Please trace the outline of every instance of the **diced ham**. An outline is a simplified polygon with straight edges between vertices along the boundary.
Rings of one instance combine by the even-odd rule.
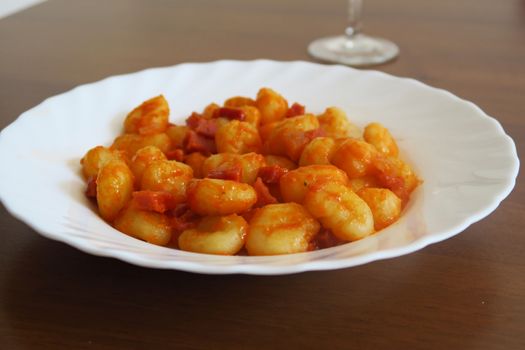
[[[241,182],[242,174],[242,167],[238,164],[222,164],[226,166],[220,166],[213,170],[209,172],[207,177],[217,179],[231,180]]]
[[[245,112],[240,109],[224,107],[216,109],[213,114],[213,118],[225,118],[233,120],[234,119],[242,121],[246,119]]]
[[[177,208],[181,210],[180,215],[171,218],[170,223],[173,229],[175,234],[181,234],[184,230],[196,227],[198,220],[200,216],[193,212],[186,206],[183,212],[183,207]]]
[[[170,160],[175,160],[179,162],[182,162],[184,159],[184,151],[181,149],[176,149],[166,152],[166,157]]]
[[[177,202],[175,198],[171,193],[162,191],[135,191],[132,195],[132,202],[136,205],[138,209],[143,210],[156,212],[161,213],[165,213],[166,211],[174,209],[177,205]]]
[[[253,185],[253,187],[257,194],[257,201],[255,205],[257,207],[261,207],[265,205],[272,204],[274,204],[278,202],[276,198],[271,195],[269,190],[267,186],[265,185],[260,177],[259,176]]]
[[[272,165],[270,166],[265,166],[260,168],[258,172],[258,176],[262,179],[263,182],[268,184],[271,183],[279,183],[281,176],[287,173],[288,171],[289,170],[278,165]]]
[[[326,132],[322,128],[319,128],[305,132],[305,137],[308,141],[309,142],[315,138],[318,137],[322,137],[326,136]]]
[[[194,130],[189,130],[187,133],[183,143],[184,149],[187,154],[195,152],[199,152],[205,155],[210,155],[208,154],[216,153],[216,146],[214,140],[205,137],[198,134]]]
[[[410,196],[410,192],[408,191],[404,180],[401,176],[389,175],[390,174],[380,172],[376,176],[377,180],[381,186],[389,189],[395,194],[402,200],[403,206],[408,202]]]
[[[305,106],[302,105],[298,103],[293,103],[293,105],[289,107],[286,114],[286,118],[290,118],[298,116],[306,114],[305,113]]]
[[[194,130],[197,134],[208,137],[213,138],[218,128],[218,124],[216,119],[207,119],[199,114],[194,112],[186,121],[187,124],[190,129]]]
[[[328,248],[345,243],[339,239],[329,230],[325,229],[321,229],[317,234],[312,240],[309,245],[309,250],[316,250]]]

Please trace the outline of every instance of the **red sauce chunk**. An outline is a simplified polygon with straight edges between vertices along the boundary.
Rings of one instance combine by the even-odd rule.
[[[339,239],[329,230],[325,229],[321,229],[318,233],[309,244],[309,250],[316,250],[328,248],[336,246],[345,243]]]
[[[287,173],[288,171],[289,170],[278,165],[272,165],[270,166],[261,167],[258,172],[258,176],[262,179],[263,182],[268,184],[271,183],[279,183],[281,176]]]
[[[186,121],[187,124],[190,129],[194,130],[197,134],[208,137],[213,138],[218,128],[218,124],[216,119],[207,119],[198,114],[194,112]]]
[[[189,130],[186,135],[183,144],[185,152],[189,154],[189,153],[198,152],[205,154],[203,155],[208,155],[216,152],[216,146],[214,140],[205,137],[198,134],[194,130]]]
[[[222,107],[224,108],[218,108],[218,109],[214,111],[213,117],[216,118],[225,118],[233,120],[234,119],[242,121],[246,118],[245,114],[242,110],[234,108]]]
[[[300,104],[296,102],[297,103],[293,103],[293,105],[289,107],[286,114],[286,118],[290,118],[302,115],[306,114],[305,113],[305,106]]]
[[[260,177],[259,176],[253,186],[256,192],[257,196],[257,201],[255,205],[257,207],[261,207],[265,205],[272,204],[274,204],[278,202],[276,198],[272,196],[267,186],[265,185]]]
[[[177,204],[175,198],[171,193],[162,191],[150,191],[147,190],[143,191],[137,191],[133,192],[132,197],[132,202],[136,205],[138,209],[143,210],[156,212],[160,213],[164,213],[169,210],[176,208]]]
[[[238,164],[233,164],[235,165],[230,165],[227,167],[223,167],[219,166],[219,167],[213,170],[208,174],[208,178],[220,179],[229,180],[240,182],[242,177],[242,167]]]
[[[184,159],[184,151],[181,149],[173,149],[175,150],[171,150],[165,153],[167,158],[170,160],[175,160],[179,162],[182,162]]]

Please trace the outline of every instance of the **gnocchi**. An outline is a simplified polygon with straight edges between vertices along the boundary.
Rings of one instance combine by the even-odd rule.
[[[178,247],[182,250],[200,253],[227,255],[233,255],[239,252],[243,248],[245,241],[248,224],[242,217],[235,214],[225,216],[209,216],[205,217],[198,223],[197,227],[183,231],[178,240]]]
[[[250,221],[246,243],[246,249],[250,255],[273,255],[303,252],[308,251],[309,243],[318,231],[321,226],[304,207],[296,203],[280,203],[267,205],[257,211]]]
[[[332,107],[315,113],[298,102],[289,103],[281,94],[269,88],[261,88],[255,97],[237,96],[226,99],[223,104],[211,103],[187,116],[186,123],[170,124],[168,101],[161,95],[145,101],[131,111],[124,120],[123,133],[115,138],[110,146],[97,146],[88,150],[81,160],[81,172],[87,182],[86,195],[96,202],[100,216],[118,230],[132,237],[151,243],[195,253],[225,255],[274,255],[307,252],[361,239],[387,227],[399,219],[412,193],[421,182],[411,166],[400,157],[399,147],[389,130],[382,123],[369,123],[363,130],[348,120],[343,109]]]

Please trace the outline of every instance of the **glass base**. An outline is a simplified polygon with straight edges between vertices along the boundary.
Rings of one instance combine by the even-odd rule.
[[[385,39],[372,37],[362,34],[358,34],[351,38],[343,35],[318,39],[312,42],[308,47],[309,54],[315,58],[326,61],[344,64],[352,66],[369,66],[384,63],[393,59],[399,55],[399,49],[397,45],[390,41]]]

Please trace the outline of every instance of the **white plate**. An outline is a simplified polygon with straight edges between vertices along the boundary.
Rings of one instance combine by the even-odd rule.
[[[215,274],[236,273],[261,274],[284,274],[304,271],[342,268],[406,254],[455,235],[492,212],[513,188],[519,165],[514,143],[496,120],[488,116],[476,106],[445,91],[429,87],[415,80],[395,77],[380,72],[357,70],[342,66],[329,66],[304,62],[256,61],[221,61],[209,63],[183,64],[171,67],[149,69],[136,73],[111,77],[95,83],[84,85],[49,99],[23,114],[0,134],[0,162],[2,170],[0,197],[8,210],[46,237],[64,242],[88,253],[117,258],[137,265]],[[85,184],[80,175],[79,159],[94,145],[109,145],[119,132],[126,113],[144,100],[163,93],[171,106],[171,122],[182,122],[193,110],[200,110],[211,101],[221,102],[228,97],[236,95],[254,96],[259,88],[266,86],[281,92],[289,101],[304,103],[310,111],[321,112],[327,106],[342,107],[354,122],[361,126],[372,121],[379,121],[389,128],[400,146],[402,157],[410,163],[424,182],[415,192],[401,219],[393,225],[377,234],[360,241],[319,251],[274,257],[216,256],[190,253],[148,244],[120,233],[100,219],[84,195]]]

